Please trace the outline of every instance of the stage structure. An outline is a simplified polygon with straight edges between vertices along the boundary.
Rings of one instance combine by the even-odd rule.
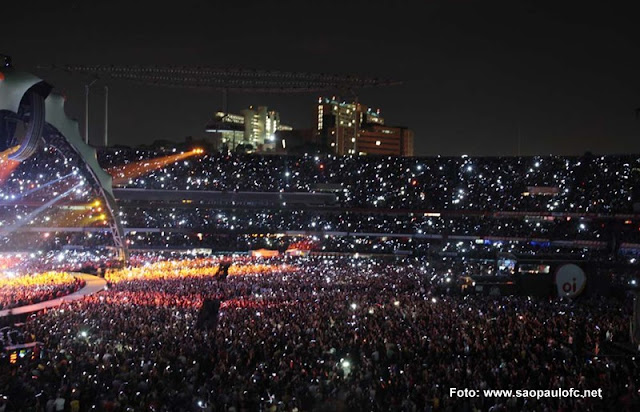
[[[41,79],[31,74],[14,70],[9,63],[0,67],[0,151],[10,150],[9,161],[21,162],[35,155],[38,149],[45,144],[54,148],[66,156],[78,156],[83,166],[80,170],[88,181],[94,182],[106,206],[108,227],[113,239],[114,246],[118,255],[123,259],[127,258],[126,248],[123,238],[123,231],[118,219],[117,207],[112,191],[112,177],[98,165],[95,149],[85,144],[80,135],[77,121],[68,118],[64,111],[65,99],[62,95],[52,93],[53,87]],[[1,56],[5,62],[10,61],[6,56]],[[24,129],[20,133],[18,129]]]

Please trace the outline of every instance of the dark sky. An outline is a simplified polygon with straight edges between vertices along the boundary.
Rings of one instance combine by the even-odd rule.
[[[362,90],[359,101],[381,110],[388,124],[407,126],[415,131],[417,155],[516,155],[520,133],[522,154],[640,153],[640,122],[633,111],[640,106],[640,54],[639,11],[612,2],[446,1],[261,1],[90,2],[79,1],[44,2],[40,7],[3,4],[0,25],[0,52],[12,54],[15,67],[30,70],[37,64],[131,64],[192,65],[338,73],[355,73],[402,80],[403,86]],[[221,93],[114,84],[110,84],[110,140],[116,144],[148,143],[158,138],[179,140],[189,135],[200,136],[209,117],[221,107]],[[310,128],[317,94],[275,95],[230,94],[229,111],[237,111],[249,105],[266,105],[280,112],[283,123],[302,128]],[[83,121],[83,78],[38,71],[68,95],[68,114]],[[103,90],[97,83],[90,124],[92,140],[99,142],[102,135]]]

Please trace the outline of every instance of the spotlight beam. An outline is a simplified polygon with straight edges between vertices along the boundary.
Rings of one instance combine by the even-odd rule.
[[[36,192],[46,188],[52,185],[60,182],[74,175],[74,173],[70,173],[68,174],[45,184],[36,188],[29,190],[18,196],[10,201],[4,201],[0,202],[0,205],[10,205],[17,201],[22,199]]]
[[[165,156],[147,160],[143,160],[127,164],[123,166],[119,166],[108,169],[108,173],[112,175],[113,179],[113,185],[121,185],[125,183],[130,179],[134,179],[174,163],[192,156],[198,155],[203,153],[202,149],[195,149],[190,151],[173,155]]]
[[[22,226],[30,222],[38,215],[49,208],[62,199],[70,194],[78,188],[82,186],[82,184],[78,184],[73,187],[65,192],[55,197],[36,209],[19,222],[15,223],[14,224],[0,229],[0,236],[6,236],[13,232]]]

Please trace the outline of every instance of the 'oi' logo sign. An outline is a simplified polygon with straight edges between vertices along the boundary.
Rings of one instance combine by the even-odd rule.
[[[574,264],[565,264],[560,266],[556,272],[555,281],[557,287],[558,295],[566,297],[574,297],[579,295],[584,290],[586,283],[586,277],[584,271],[578,266]]]

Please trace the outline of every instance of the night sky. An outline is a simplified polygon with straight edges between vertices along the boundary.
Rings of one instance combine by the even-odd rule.
[[[408,2],[336,1],[239,1],[227,2],[195,1],[161,2],[77,1],[46,2],[39,7],[3,4],[0,19],[0,52],[11,54],[16,68],[32,71],[56,85],[68,96],[68,115],[83,120],[85,78],[33,70],[37,64],[118,64],[197,65],[365,75],[402,80],[403,86],[362,90],[359,101],[381,110],[388,124],[413,128],[417,155],[515,155],[521,135],[521,154],[640,153],[640,123],[634,112],[640,105],[640,36],[638,30],[639,11],[609,2],[446,1]],[[149,143],[156,139],[182,140],[186,136],[200,137],[207,121],[221,106],[221,93],[110,83],[110,139],[113,144]],[[230,94],[229,109],[235,113],[250,105],[266,105],[280,112],[282,122],[298,128],[311,128],[318,93],[288,95]],[[92,142],[102,142],[103,91],[100,82],[95,86],[90,125]]]

